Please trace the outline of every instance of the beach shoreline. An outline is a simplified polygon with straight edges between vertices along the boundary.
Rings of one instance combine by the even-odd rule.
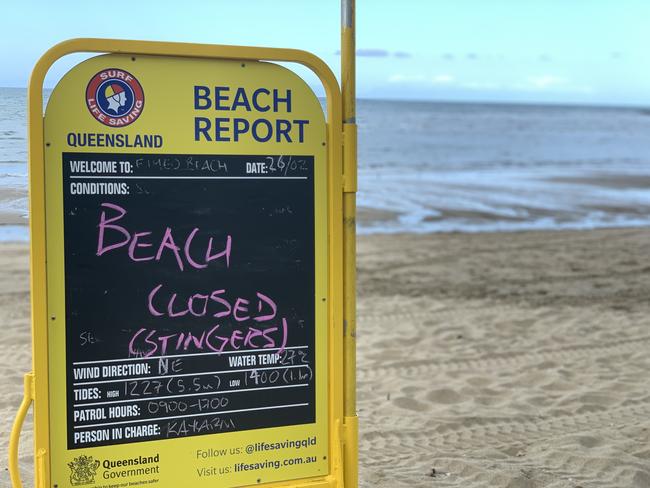
[[[650,140],[647,136],[650,126],[647,110],[636,107],[605,107],[483,104],[359,100],[358,194],[358,230],[360,234],[412,232],[489,232],[650,226]],[[0,89],[0,224],[24,224],[28,210],[28,188],[26,91]],[[27,237],[26,232],[0,225],[0,241]]]
[[[360,420],[360,484],[361,488],[438,487],[650,487],[650,382],[648,378],[650,337],[650,266],[647,262],[650,228],[626,229],[469,234],[402,234],[359,236],[358,249],[358,408]],[[22,375],[30,369],[28,249],[27,243],[4,243],[0,245],[0,310],[4,319],[0,342],[3,386],[0,458],[6,469],[8,433],[22,395]],[[32,483],[32,424],[29,416],[21,438],[20,461],[26,486]],[[0,487],[10,486],[7,469],[0,470]]]

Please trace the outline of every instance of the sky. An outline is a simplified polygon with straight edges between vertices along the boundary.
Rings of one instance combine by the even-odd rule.
[[[461,101],[556,103],[611,105],[650,105],[650,0],[357,0],[357,94],[359,98]],[[338,76],[340,61],[340,4],[338,0],[211,0],[156,1],[144,0],[102,2],[91,0],[8,0],[0,24],[0,86],[26,87],[33,64],[49,47],[67,38],[96,37],[298,48],[310,51],[323,59]],[[56,63],[45,82],[52,88],[63,73],[84,56],[75,55]],[[304,70],[297,70],[321,94],[317,79]]]

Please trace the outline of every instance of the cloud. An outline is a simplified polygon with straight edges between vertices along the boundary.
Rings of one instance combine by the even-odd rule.
[[[468,82],[461,84],[462,88],[465,88],[471,90],[497,90],[503,87],[498,84],[490,82],[481,81],[479,82]]]
[[[360,48],[356,50],[356,56],[361,57],[381,58],[385,58],[391,56],[391,53],[390,51],[384,49],[376,48]],[[392,54],[393,56],[399,58],[407,58],[412,57],[410,53],[403,51],[397,51]],[[337,50],[334,55],[341,56],[341,50]]]
[[[567,94],[592,95],[598,92],[593,86],[575,84],[567,78],[551,74],[544,74],[536,76],[531,75],[517,82],[510,82],[503,80],[487,79],[483,77],[474,79],[459,78],[449,73],[442,73],[433,75],[420,73],[395,73],[387,79],[388,83],[395,85],[406,93],[409,89],[416,90],[430,90],[430,93],[448,93],[455,94],[464,93],[523,94],[542,96],[547,95]]]
[[[419,74],[415,75],[393,74],[388,79],[388,83],[421,83],[426,81],[426,76]]]
[[[375,49],[371,48],[369,49],[357,49],[356,55],[360,57],[387,57],[390,55],[389,51],[382,49]]]
[[[545,91],[559,93],[571,93],[589,95],[596,93],[595,87],[588,85],[577,85],[571,82],[571,80],[558,76],[546,74],[546,75],[528,77],[524,83],[516,83],[508,87],[513,91],[526,92],[540,92]]]
[[[455,79],[452,75],[446,74],[441,74],[433,77],[431,80],[434,84],[449,84],[454,83]]]
[[[551,57],[547,54],[541,54],[538,59],[539,59],[540,62],[550,62],[552,61]]]
[[[454,54],[450,53],[446,53],[442,55],[442,58],[446,61],[451,61],[455,60],[455,58]]]
[[[542,90],[567,84],[567,79],[558,76],[552,75],[546,75],[538,76],[534,76],[528,77],[527,81],[531,87]]]
[[[467,59],[473,61],[478,59],[478,54],[473,52],[471,52],[466,55],[466,57]]]
[[[422,74],[413,74],[407,75],[399,73],[392,75],[388,78],[388,83],[393,83],[431,85],[452,85],[455,81],[455,77],[449,74],[441,74],[433,76],[426,76]]]

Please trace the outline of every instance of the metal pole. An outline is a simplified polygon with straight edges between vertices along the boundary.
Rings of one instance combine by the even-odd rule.
[[[344,402],[344,426],[345,434],[344,457],[344,476],[345,488],[356,488],[358,484],[358,421],[356,413],[356,202],[357,180],[357,137],[355,91],[355,0],[341,0],[341,82],[343,111],[343,173],[344,177],[343,194],[343,233],[344,295],[344,377],[345,381]]]
[[[342,0],[341,31],[342,37],[341,42],[342,46],[341,53],[341,70],[343,105],[343,122],[356,124],[356,105],[355,100],[356,94],[355,43],[356,45],[355,36],[355,0]]]

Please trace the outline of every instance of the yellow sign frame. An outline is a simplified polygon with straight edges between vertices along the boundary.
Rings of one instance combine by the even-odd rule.
[[[9,448],[9,466],[13,488],[22,488],[18,465],[18,445],[21,427],[30,405],[34,402],[34,433],[35,487],[40,488],[50,487],[50,456],[48,358],[48,329],[46,241],[43,88],[45,76],[53,64],[64,56],[76,53],[115,53],[229,60],[292,62],[306,66],[318,76],[325,90],[327,102],[328,163],[327,167],[329,306],[329,336],[328,353],[329,448],[330,470],[328,476],[264,485],[270,487],[357,488],[357,464],[358,424],[354,409],[355,347],[354,309],[343,304],[354,301],[354,259],[345,259],[350,242],[354,242],[354,213],[344,212],[344,197],[356,193],[356,126],[353,122],[343,123],[342,98],[335,76],[324,62],[312,54],[302,50],[254,47],[101,39],[73,39],[54,46],[41,57],[35,66],[30,79],[28,93],[29,147],[31,301],[33,371],[25,375],[24,396],[12,430]]]

